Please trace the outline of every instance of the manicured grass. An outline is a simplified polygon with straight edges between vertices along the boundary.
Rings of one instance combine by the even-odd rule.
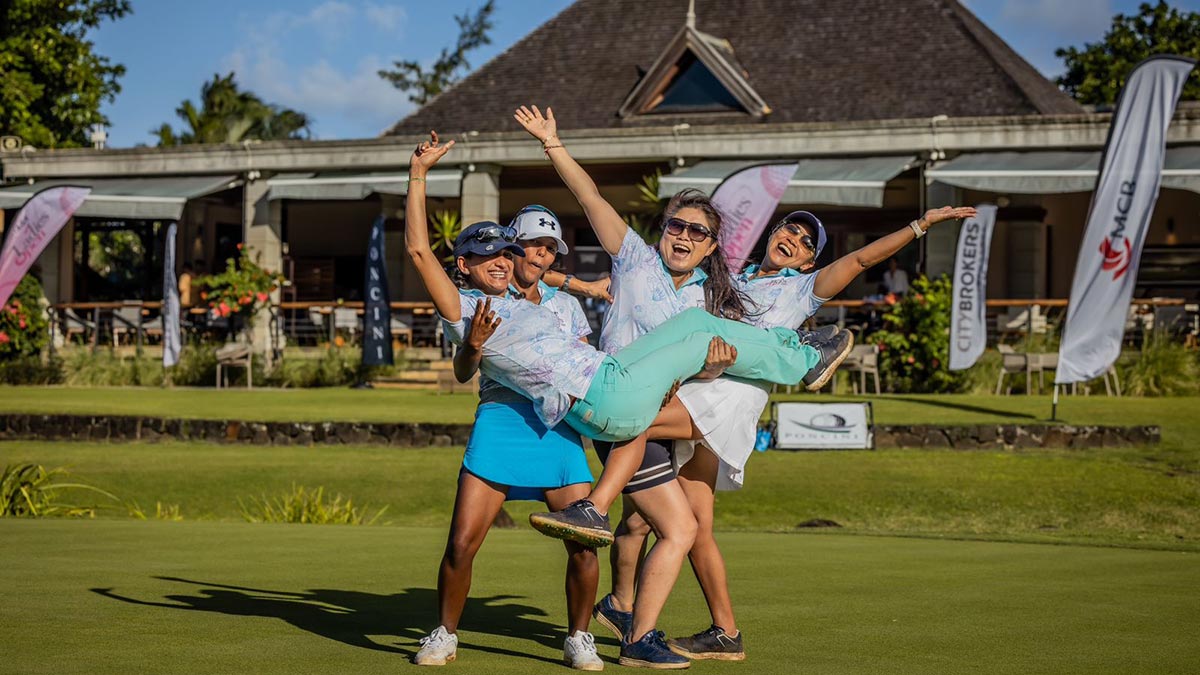
[[[748,464],[745,490],[717,494],[716,527],[722,530],[795,531],[800,522],[826,518],[843,526],[842,532],[934,537],[982,538],[1200,550],[1200,473],[1172,469],[1170,464],[1148,459],[1142,450],[1097,450],[1084,451],[959,452],[943,450],[894,450],[809,453],[757,452]],[[194,443],[126,444],[19,441],[0,444],[0,466],[21,462],[70,467],[72,478],[107,490],[153,514],[156,502],[178,506],[185,519],[241,520],[238,500],[279,495],[297,484],[342,494],[373,510],[388,506],[384,520],[397,525],[446,526],[453,502],[461,449],[397,449],[372,446],[265,447]],[[537,504],[510,503],[508,510],[522,524]],[[101,512],[104,517],[127,517],[127,508],[117,505]],[[95,496],[81,495],[76,501],[96,502]]]
[[[33,675],[41,673],[405,673],[418,639],[435,623],[434,575],[444,535],[440,529],[98,521],[0,521],[0,625],[0,671]],[[1194,672],[1200,649],[1193,632],[1200,613],[1192,592],[1200,582],[1200,564],[1195,554],[1083,547],[818,535],[732,534],[724,536],[731,584],[750,659],[744,664],[705,662],[693,668],[711,673],[1078,673],[1139,672],[1164,674]],[[479,554],[455,672],[496,673],[561,672],[563,557],[558,543],[526,531],[494,531]],[[669,634],[693,633],[710,623],[695,582],[685,571],[659,624]],[[615,670],[616,642],[595,624],[601,654]]]

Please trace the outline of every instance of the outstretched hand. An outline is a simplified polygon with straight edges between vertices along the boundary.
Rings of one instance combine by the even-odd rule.
[[[484,303],[478,303],[469,331],[465,339],[466,343],[477,351],[481,350],[484,344],[492,335],[500,324],[501,320],[491,308],[492,298],[488,297]]]
[[[538,140],[544,144],[548,138],[556,136],[557,132],[557,124],[552,109],[548,107],[544,117],[536,105],[531,108],[523,106],[515,111],[513,117],[524,129]]]
[[[946,206],[936,209],[931,209],[924,214],[923,219],[931,225],[947,220],[964,219],[976,216],[976,207],[956,207]]]
[[[444,144],[440,144],[437,131],[431,131],[431,140],[420,143],[416,148],[410,160],[410,167],[419,172],[423,172],[434,166],[454,145],[455,141],[451,140]]]

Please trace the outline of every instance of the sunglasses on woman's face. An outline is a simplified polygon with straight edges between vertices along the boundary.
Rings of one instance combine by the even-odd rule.
[[[694,242],[701,242],[710,237],[714,237],[712,231],[706,226],[699,223],[694,223],[673,217],[666,220],[664,227],[665,231],[672,236],[678,236],[682,234],[686,231],[689,239]]]
[[[516,229],[510,226],[492,225],[478,230],[471,235],[471,240],[485,243],[497,240],[502,239],[508,242],[515,242],[517,234]]]
[[[816,245],[811,235],[809,235],[799,223],[789,223],[782,224],[781,228],[790,234],[799,237],[801,244],[811,251],[816,252]]]

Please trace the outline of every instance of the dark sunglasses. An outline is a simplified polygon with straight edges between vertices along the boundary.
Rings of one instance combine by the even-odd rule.
[[[790,234],[794,236],[799,236],[802,245],[811,251],[816,251],[816,245],[814,239],[804,229],[800,223],[786,222],[780,225],[780,229],[786,230]]]
[[[511,226],[491,225],[478,230],[471,235],[470,240],[477,241],[485,243],[501,239],[508,242],[515,242],[517,234],[516,229]]]
[[[701,242],[710,237],[714,237],[713,233],[707,226],[673,217],[666,220],[664,226],[664,230],[669,234],[673,236],[677,236],[682,234],[686,230],[689,239],[694,242]]]

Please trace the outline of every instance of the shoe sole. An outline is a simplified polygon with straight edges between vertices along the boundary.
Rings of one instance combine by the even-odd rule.
[[[566,666],[576,670],[597,672],[603,670],[603,663],[592,664],[574,665],[571,662],[568,658],[564,657],[563,661]]]
[[[690,667],[690,662],[678,663],[657,663],[621,656],[618,660],[619,665],[630,667],[635,667],[653,669],[686,669]]]
[[[594,609],[593,614],[593,618],[602,625],[609,629],[617,638],[619,640],[623,639],[624,637],[622,633],[614,622],[613,622],[600,611],[598,609]]]
[[[710,660],[733,661],[742,661],[746,659],[745,652],[728,653],[730,652],[709,652],[693,653],[668,642],[668,648],[673,652],[679,655],[692,660]]]
[[[555,520],[540,517],[536,514],[532,514],[529,519],[531,526],[540,533],[555,538],[573,541],[592,548],[599,548],[609,546],[614,542],[612,533],[600,532],[587,528],[582,528],[559,522]]]
[[[854,345],[854,338],[853,333],[847,333],[849,337],[847,346],[833,361],[825,370],[819,379],[805,387],[808,391],[815,392],[823,388],[835,374],[837,369],[842,363],[852,350]]]

